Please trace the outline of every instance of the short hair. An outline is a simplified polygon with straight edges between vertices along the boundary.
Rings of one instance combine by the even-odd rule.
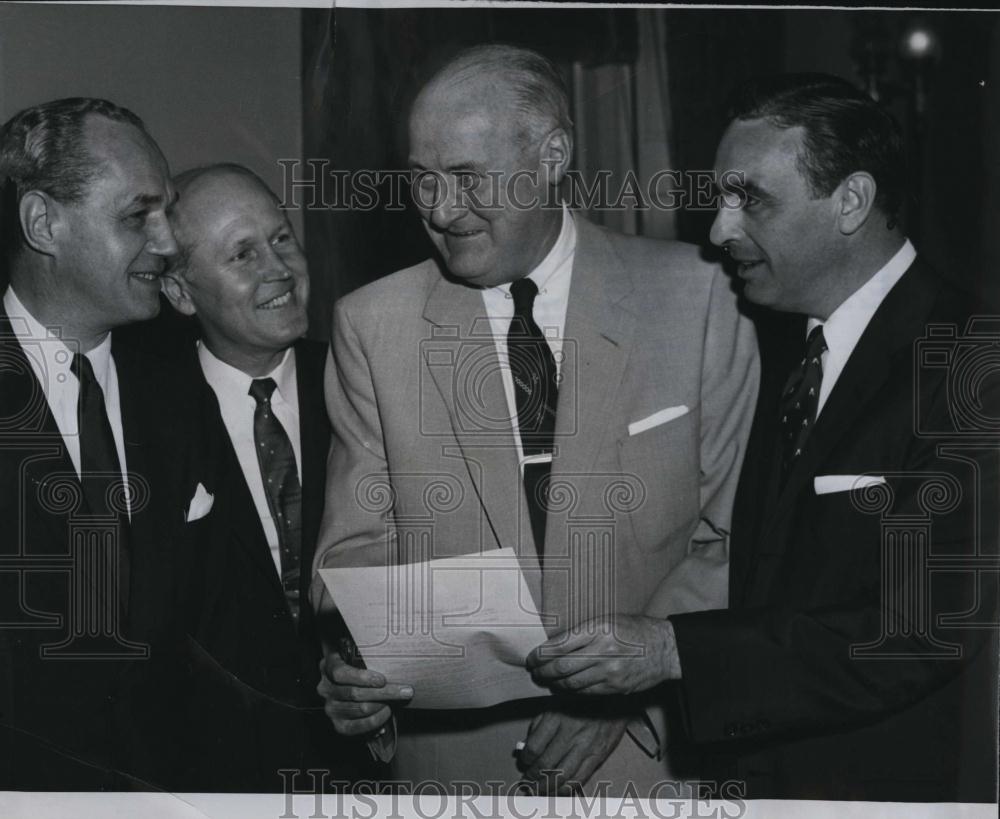
[[[255,171],[241,164],[232,162],[219,162],[190,168],[175,175],[172,180],[175,190],[178,195],[178,203],[175,208],[182,207],[184,194],[199,180],[206,176],[222,173],[228,173],[243,176],[257,183],[261,189],[269,194],[276,204],[280,204],[280,199]],[[179,252],[168,260],[167,272],[176,275],[184,275],[189,264],[192,250],[190,243],[183,240],[182,234],[175,229],[174,233]]]
[[[535,138],[552,129],[558,127],[571,134],[573,129],[568,91],[559,71],[552,62],[538,52],[516,45],[500,43],[474,45],[459,52],[434,74],[426,84],[425,88],[444,80],[469,78],[480,75],[501,77],[509,87],[515,108],[524,118],[518,122],[523,137]]]
[[[148,136],[142,120],[129,110],[103,99],[78,97],[55,100],[19,111],[0,128],[0,231],[3,235],[4,255],[10,257],[21,245],[22,236],[19,218],[19,205],[24,194],[32,190],[39,190],[64,203],[79,202],[100,170],[98,161],[88,152],[83,137],[87,116],[94,115],[134,126]]]
[[[903,205],[906,188],[906,159],[900,127],[892,115],[865,93],[849,82],[836,76],[816,73],[774,75],[754,78],[737,88],[730,101],[729,120],[763,119],[780,128],[802,127],[804,131],[803,147],[796,161],[814,196],[828,196],[851,173],[862,171],[869,173],[876,182],[876,207],[889,218],[889,227],[893,226]]]

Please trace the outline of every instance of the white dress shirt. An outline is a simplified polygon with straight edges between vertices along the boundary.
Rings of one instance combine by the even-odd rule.
[[[823,373],[817,408],[817,418],[861,336],[884,299],[910,266],[916,257],[916,250],[908,238],[893,257],[861,287],[838,306],[825,323],[811,317],[807,323],[807,333],[817,326],[822,325],[827,348],[822,357]]]
[[[11,323],[13,333],[25,354],[40,385],[78,476],[81,470],[78,424],[79,381],[72,371],[73,356],[80,346],[72,339],[62,340],[61,328],[46,328],[30,313],[17,296],[12,286],[8,288],[3,298],[4,308]],[[96,347],[85,353],[92,366],[97,382],[103,392],[105,407],[112,432],[126,488],[128,484],[118,377],[111,351],[111,337],[110,332]],[[130,507],[129,496],[126,492],[126,501]]]
[[[277,572],[281,576],[280,549],[277,530],[270,512],[257,456],[254,438],[253,423],[256,401],[248,392],[254,378],[218,358],[199,340],[198,355],[203,374],[217,397],[222,418],[231,440],[265,534]],[[272,378],[277,386],[271,397],[271,409],[291,441],[299,479],[301,484],[301,452],[298,397],[295,355],[290,347],[277,366],[263,378]]]
[[[576,230],[573,217],[564,204],[561,230],[549,253],[528,275],[539,289],[533,305],[533,318],[548,342],[554,356],[557,374],[561,372],[564,331],[576,243]],[[525,463],[518,428],[518,418],[515,393],[508,360],[507,340],[510,324],[514,314],[514,304],[510,289],[510,283],[482,289],[482,296],[500,362],[505,394],[512,424],[519,463]],[[531,462],[546,462],[551,460],[551,454],[530,457]]]

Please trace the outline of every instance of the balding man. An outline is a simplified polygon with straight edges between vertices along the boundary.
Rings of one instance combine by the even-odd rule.
[[[0,312],[0,755],[0,789],[130,790],[177,786],[178,751],[192,731],[177,717],[183,704],[186,634],[200,605],[194,569],[202,557],[195,537],[212,507],[193,423],[178,404],[178,373],[138,358],[118,333],[121,327],[157,315],[160,277],[176,246],[166,213],[175,196],[165,159],[137,116],[106,100],[72,97],[21,111],[0,128],[0,178],[3,238],[9,283]]]
[[[239,680],[248,710],[232,719],[217,712],[219,749],[226,750],[203,784],[215,790],[276,791],[284,787],[280,769],[324,768],[340,779],[348,775],[335,745],[342,745],[325,720],[316,690],[320,652],[310,608],[304,604],[324,496],[326,459],[330,432],[323,401],[324,344],[305,339],[309,285],[305,256],[275,196],[255,173],[237,164],[220,164],[186,171],[174,179],[179,198],[171,216],[180,249],[164,280],[164,292],[178,312],[197,318],[202,336],[189,356],[190,399],[209,426],[209,459],[220,467],[218,507],[223,578],[199,627],[198,639],[205,649]]]
[[[730,508],[756,393],[758,370],[754,337],[721,270],[702,261],[695,247],[627,237],[595,227],[554,201],[573,154],[567,95],[555,68],[534,51],[490,44],[463,52],[433,76],[416,99],[408,126],[417,204],[436,256],[348,295],[336,306],[327,403],[334,428],[324,520],[315,566],[321,568],[459,555],[510,547],[516,551],[534,600],[553,635],[593,616],[616,628],[616,617],[630,615],[625,639],[649,651],[648,639],[670,613],[725,605]],[[663,691],[586,702],[563,696],[513,701],[488,709],[420,711],[407,707],[412,680],[384,680],[375,658],[361,671],[331,652],[325,661],[327,712],[340,733],[369,735],[386,756],[395,749],[393,776],[410,782],[436,780],[448,788],[514,786],[522,778],[565,793],[573,781],[613,794],[634,787],[644,794],[675,773],[667,756]],[[374,481],[389,485],[390,506],[364,491]],[[456,504],[436,504],[433,486],[450,485]],[[312,592],[320,609],[334,605],[317,579]],[[430,549],[412,553],[408,544],[419,543],[429,528]]]

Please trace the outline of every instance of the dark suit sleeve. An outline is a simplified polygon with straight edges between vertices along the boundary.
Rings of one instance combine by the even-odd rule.
[[[872,722],[920,701],[964,671],[995,638],[997,598],[997,466],[1000,455],[995,445],[958,436],[946,440],[910,435],[902,470],[887,479],[889,492],[879,488],[816,496],[811,483],[800,497],[795,539],[784,552],[765,542],[757,545],[757,562],[778,561],[788,572],[776,571],[774,587],[763,605],[672,616],[681,663],[683,696],[691,737],[698,742],[754,741],[816,733]],[[949,395],[943,382],[932,395],[922,395],[931,427],[950,424]],[[1000,385],[993,383],[980,392],[984,416],[1000,417]],[[784,578],[810,576],[811,589],[781,587]],[[970,569],[977,558],[995,567],[978,573]],[[828,605],[808,606],[810,599],[838,600]],[[916,534],[925,522],[926,547]],[[810,562],[827,569],[802,571]],[[889,515],[874,514],[885,501]],[[829,589],[851,589],[838,598]]]

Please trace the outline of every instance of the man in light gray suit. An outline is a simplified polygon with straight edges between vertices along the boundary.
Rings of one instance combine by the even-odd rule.
[[[694,246],[622,236],[593,226],[554,201],[571,159],[572,139],[566,94],[556,69],[533,51],[489,44],[461,52],[422,88],[410,117],[410,163],[415,175],[415,197],[437,257],[364,287],[337,303],[326,389],[333,430],[325,513],[314,568],[385,564],[513,548],[550,635],[590,618],[629,615],[627,639],[645,650],[643,624],[670,614],[726,605],[729,517],[757,389],[758,366],[754,334],[721,270],[702,261]],[[350,735],[382,734],[376,743],[392,759],[395,779],[475,784],[534,782],[543,790],[565,793],[577,783],[611,794],[648,789],[671,777],[662,686],[635,696],[578,700],[562,695],[509,702],[493,708],[425,711],[405,707],[414,690],[406,682],[350,666],[334,651],[327,651],[322,688],[335,730]],[[316,577],[312,600],[321,611],[334,605]],[[412,546],[430,531],[430,549]],[[434,496],[434,486],[448,487],[448,500]]]

